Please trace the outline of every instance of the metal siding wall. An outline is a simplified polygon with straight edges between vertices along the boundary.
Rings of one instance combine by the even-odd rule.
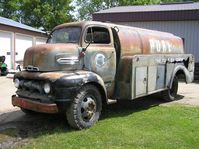
[[[118,22],[117,24],[127,25],[132,26],[143,28],[151,29],[161,31],[169,32],[174,34],[185,39],[185,53],[190,53],[194,55],[195,59],[195,61],[199,63],[199,21],[156,21],[152,22]]]

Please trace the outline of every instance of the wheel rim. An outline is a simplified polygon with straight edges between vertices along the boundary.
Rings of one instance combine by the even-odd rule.
[[[94,97],[89,95],[87,96],[82,100],[81,105],[81,115],[83,120],[85,121],[89,121],[94,117],[96,110],[96,104],[95,100],[96,101]]]

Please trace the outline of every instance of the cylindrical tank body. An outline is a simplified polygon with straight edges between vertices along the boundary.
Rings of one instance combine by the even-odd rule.
[[[116,25],[112,24],[111,28],[115,28],[117,32],[119,38],[120,46],[120,58],[117,70],[117,77],[116,81],[117,87],[117,98],[124,99],[131,99],[132,89],[132,79],[134,80],[135,76],[134,71],[132,66],[134,65],[133,62],[134,57],[139,56],[157,55],[157,59],[158,57],[161,58],[163,54],[164,55],[168,55],[183,54],[184,52],[183,42],[182,39],[170,33],[156,31],[144,29],[133,27],[124,26],[120,25]],[[142,64],[142,62],[139,63]],[[140,59],[135,59],[138,60]]]
[[[156,31],[138,28],[118,25],[116,27],[118,31],[118,35],[120,40],[121,50],[121,56],[131,56],[137,54],[180,54],[184,53],[184,50],[183,41],[181,38],[174,35],[170,33]]]

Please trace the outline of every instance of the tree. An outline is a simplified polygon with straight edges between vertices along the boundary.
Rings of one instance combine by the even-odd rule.
[[[100,10],[107,9],[113,7],[119,6],[136,5],[142,5],[151,4],[155,4],[160,2],[160,0],[86,0],[88,1],[80,0],[75,0],[75,1],[74,5],[78,6],[75,11],[79,12],[78,13],[77,16],[76,16],[78,20],[91,20],[92,18],[92,14]]]
[[[85,0],[75,0],[74,2],[74,6],[77,6],[75,11],[77,11],[76,18],[76,19],[81,20],[91,20],[92,18],[92,14],[97,11],[113,7],[113,6],[117,6],[118,4],[118,0],[89,0],[83,1]]]
[[[0,16],[6,17],[14,20],[18,21],[20,7],[19,2],[19,0],[0,0]]]
[[[0,7],[2,7],[0,13],[1,16],[13,19],[22,23],[25,24],[32,26],[32,27],[41,28],[46,31],[50,31],[55,26],[59,24],[72,21],[72,16],[70,12],[73,8],[74,7],[70,6],[71,0],[1,0],[1,3]]]

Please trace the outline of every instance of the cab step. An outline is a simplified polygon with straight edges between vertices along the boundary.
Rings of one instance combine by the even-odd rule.
[[[113,104],[117,103],[117,100],[112,99],[108,99],[107,104],[110,104],[108,105]]]

